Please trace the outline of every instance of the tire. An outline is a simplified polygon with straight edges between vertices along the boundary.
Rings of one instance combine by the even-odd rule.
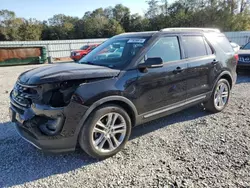
[[[225,79],[220,79],[217,83],[209,100],[205,103],[204,104],[205,109],[211,112],[216,113],[223,111],[227,105],[230,98],[230,86],[229,82]],[[227,98],[226,100],[221,100],[224,101],[222,106],[218,106],[219,102],[218,102],[216,106],[216,102],[217,102],[215,99],[217,95],[217,93],[216,93],[218,89],[219,89],[221,85],[225,86],[227,88],[227,92],[228,92]],[[221,98],[223,99],[223,97]]]
[[[101,159],[109,158],[117,153],[123,149],[130,136],[131,132],[131,120],[127,113],[124,109],[116,105],[111,104],[107,105],[104,105],[92,112],[87,120],[84,124],[79,134],[78,141],[81,148],[89,155],[94,158]],[[112,122],[116,116],[118,116],[114,123],[108,123],[110,117],[113,117]],[[106,130],[105,133],[93,132],[96,130],[100,131]],[[117,141],[120,143],[116,145],[114,141],[114,134]],[[125,123],[125,127],[119,129],[115,129],[115,127],[123,126]],[[115,133],[115,131],[124,131],[121,133]],[[113,143],[114,149],[110,149]],[[114,130],[111,130],[111,127],[113,127]],[[100,149],[102,144],[103,149]],[[98,123],[96,122],[101,122],[102,124]],[[112,143],[110,145],[110,139]],[[96,145],[99,141],[101,142]],[[105,125],[105,128],[102,127]]]

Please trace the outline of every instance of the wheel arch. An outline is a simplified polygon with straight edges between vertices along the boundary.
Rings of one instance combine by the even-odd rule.
[[[230,90],[231,89],[233,85],[233,81],[231,76],[228,74],[224,74],[219,78],[221,79],[225,79],[229,82],[230,86]]]
[[[134,104],[128,99],[122,96],[110,96],[101,99],[92,104],[86,112],[82,118],[77,129],[75,134],[77,134],[78,135],[82,127],[89,116],[94,110],[101,106],[105,104],[115,104],[122,107],[128,114],[131,119],[132,126],[135,126],[137,119],[138,113],[136,108]]]
[[[229,82],[230,86],[230,89],[232,89],[233,85],[233,78],[230,72],[228,71],[223,71],[218,77],[215,83],[214,82],[213,91],[217,83],[220,79],[225,79]]]

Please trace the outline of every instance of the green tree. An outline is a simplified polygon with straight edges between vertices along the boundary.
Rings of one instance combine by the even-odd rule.
[[[144,18],[138,14],[133,14],[132,16],[131,14],[130,21],[130,26],[128,30],[130,32],[138,32],[142,31],[147,30],[149,23],[145,23]]]
[[[40,40],[41,38],[42,30],[43,28],[41,22],[38,21],[34,19],[30,19],[28,20],[23,20],[23,22],[18,29],[19,35],[21,40],[27,41],[34,40]]]
[[[129,31],[130,23],[130,12],[129,8],[124,6],[121,4],[117,4],[113,9],[113,18],[122,26],[125,31]]]
[[[115,35],[120,34],[124,32],[124,30],[120,24],[120,23],[113,19],[109,19],[108,23],[107,24],[106,26],[105,24],[105,28],[106,28],[104,33],[104,37],[111,37]]]
[[[16,40],[20,40],[19,31],[18,33],[18,28],[23,24],[23,20],[20,18],[16,18],[16,16],[14,12],[6,10],[1,10],[0,13],[0,34],[4,41],[5,40],[11,40],[9,41]]]
[[[145,15],[147,18],[152,19],[159,15],[161,9],[160,8],[159,1],[157,0],[150,0],[146,1],[148,3],[148,7],[149,6],[147,11]]]
[[[84,38],[95,38],[110,37],[116,34],[119,34],[124,31],[122,27],[118,21],[112,18],[114,16],[107,16],[107,10],[105,11],[104,9],[100,8],[95,10],[92,12],[86,12],[83,18],[84,23],[83,24]]]
[[[51,18],[48,21],[50,28],[48,31],[49,32],[49,36],[54,37],[51,39],[57,39],[55,40],[62,39],[71,39],[75,38],[75,26],[77,22],[79,19],[76,17],[67,16],[62,14],[57,14],[59,15],[55,15]]]

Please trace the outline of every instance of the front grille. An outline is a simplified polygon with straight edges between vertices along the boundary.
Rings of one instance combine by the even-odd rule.
[[[37,99],[38,97],[37,91],[35,90],[36,86],[27,86],[23,85],[18,82],[17,82],[11,94],[11,96],[12,100],[23,107],[30,107],[31,104],[33,99]]]

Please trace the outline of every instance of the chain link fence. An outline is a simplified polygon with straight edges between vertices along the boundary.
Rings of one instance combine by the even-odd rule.
[[[246,43],[250,42],[250,31],[242,31],[238,32],[226,32],[224,33],[231,42],[234,42],[241,46],[245,45]]]

